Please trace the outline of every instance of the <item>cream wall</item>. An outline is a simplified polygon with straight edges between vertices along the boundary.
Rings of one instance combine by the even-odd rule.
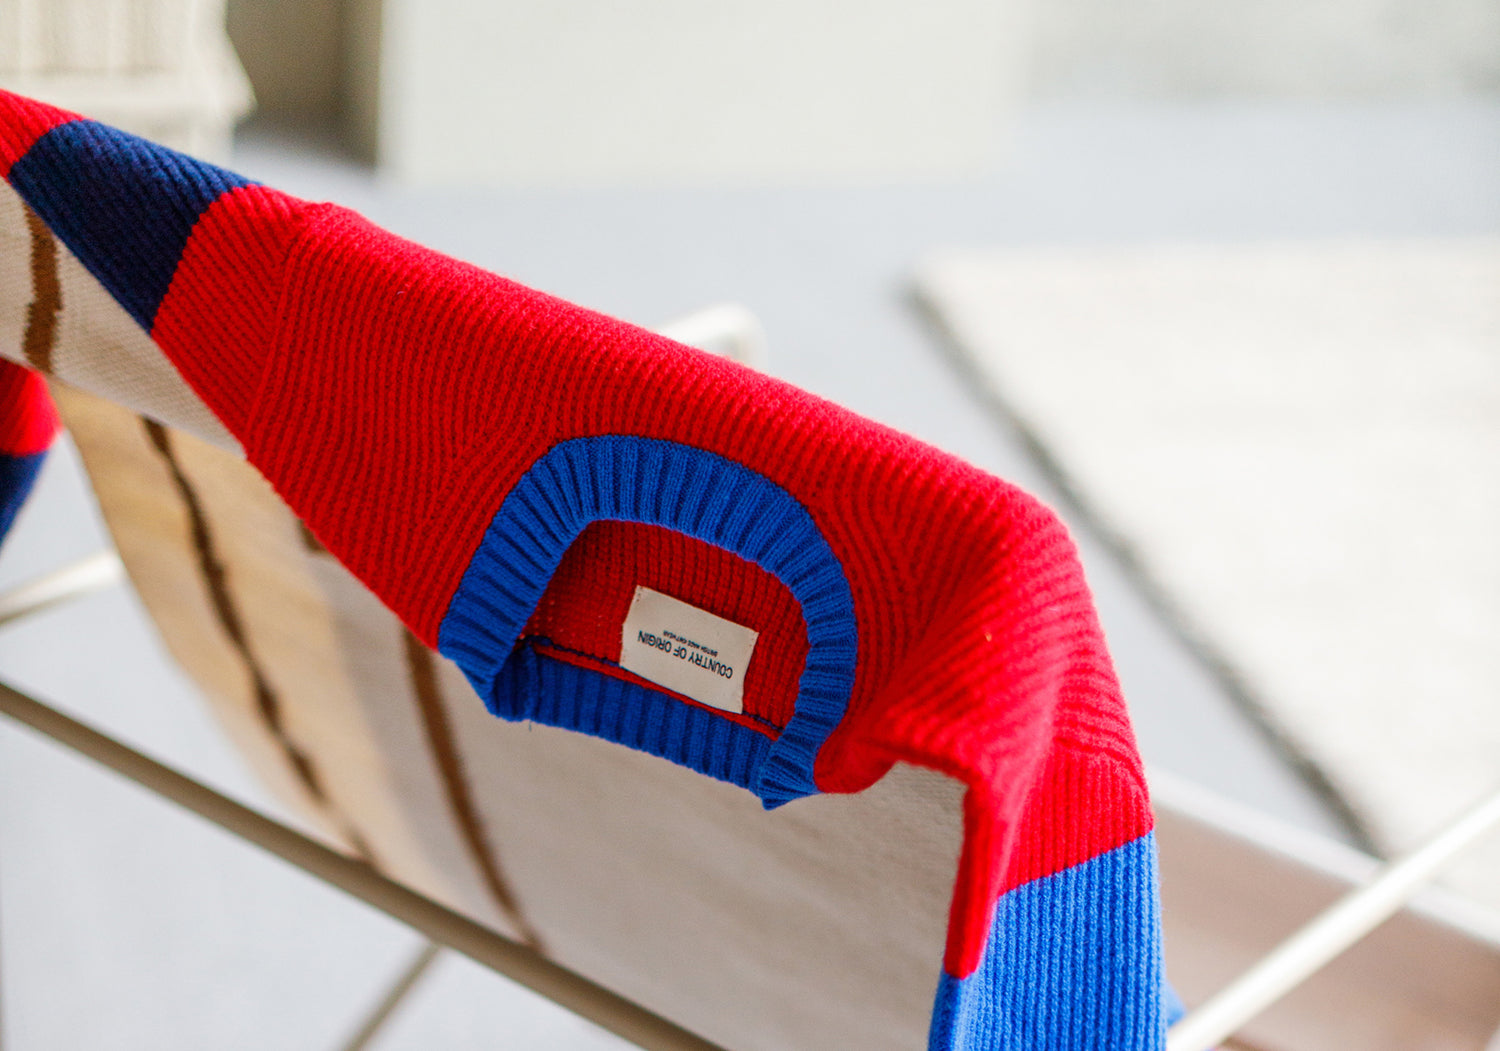
[[[1500,93],[1500,0],[1257,0],[1247,3],[1198,0],[1143,0],[1125,5],[1115,0],[1055,0],[1037,6],[1032,92],[1043,97],[1094,96],[1152,98],[1253,97],[1344,99],[1383,99]]]
[[[385,0],[379,156],[392,173],[413,181],[484,181],[508,183],[766,181],[943,174],[979,169],[988,158],[1020,47],[1015,4],[991,0],[758,0],[754,3],[704,3],[700,0],[515,0],[497,5],[461,0]]]
[[[1218,0],[1046,0],[758,0],[755,4],[677,0],[229,0],[229,26],[265,113],[284,122],[340,123],[349,142],[403,181],[515,184],[769,182],[904,178],[969,173],[996,155],[1007,102],[1017,98],[1170,99],[1237,98],[1367,99],[1488,95],[1500,91],[1500,0],[1267,0],[1247,5]]]

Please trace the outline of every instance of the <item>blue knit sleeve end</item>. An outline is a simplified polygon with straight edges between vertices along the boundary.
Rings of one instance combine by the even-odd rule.
[[[962,980],[943,974],[939,981],[928,1051],[1161,1051],[1175,1000],[1163,981],[1156,855],[1153,834],[1149,834],[1090,860],[1011,890],[998,900],[989,939],[979,969]]]

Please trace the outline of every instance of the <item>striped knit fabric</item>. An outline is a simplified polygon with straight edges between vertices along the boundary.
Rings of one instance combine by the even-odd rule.
[[[8,361],[0,363],[0,542],[7,535],[34,482],[61,424],[41,376]],[[48,244],[33,240],[27,261],[34,276],[35,297],[27,304],[22,350],[29,360],[36,357],[41,368],[47,366],[41,348],[52,346],[59,303],[54,257]],[[28,227],[36,231],[42,224],[33,212],[26,213]]]
[[[961,462],[794,389],[402,241],[338,207],[309,204],[104,126],[0,92],[0,173],[161,350],[316,538],[404,621],[413,637],[456,661],[494,715],[569,728],[632,746],[750,791],[770,809],[816,793],[865,791],[899,761],[936,770],[964,784],[963,839],[929,1041],[932,1048],[1150,1048],[1162,1045],[1164,1020],[1151,816],[1133,735],[1071,543],[1055,517],[1023,493]],[[723,711],[626,669],[624,625],[642,587],[755,632],[754,656],[743,672],[743,710]]]
[[[31,489],[49,448],[59,429],[59,419],[47,391],[45,381],[38,375],[10,361],[0,361],[0,541],[4,538]],[[50,323],[49,306],[44,302],[33,303],[29,327],[37,331]]]

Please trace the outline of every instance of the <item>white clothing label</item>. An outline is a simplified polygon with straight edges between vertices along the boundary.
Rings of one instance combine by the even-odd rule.
[[[759,633],[649,588],[637,586],[622,630],[621,667],[667,689],[714,708],[737,713],[743,712],[743,681]]]

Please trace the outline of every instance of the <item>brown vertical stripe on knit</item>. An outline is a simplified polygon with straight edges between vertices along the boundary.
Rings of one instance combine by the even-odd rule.
[[[192,483],[186,476],[171,446],[170,434],[160,423],[143,418],[142,422],[151,443],[163,459],[187,511],[192,542],[200,571],[220,626],[240,656],[251,679],[257,707],[269,730],[280,745],[304,786],[318,802],[327,805],[328,798],[310,758],[286,733],[280,703],[249,646],[238,611],[229,590],[226,571],[217,551],[202,503]]]
[[[469,791],[442,698],[432,651],[409,630],[402,630],[412,686],[442,777],[448,799],[464,839],[496,904],[515,926],[523,943],[542,951],[540,938],[526,919],[490,845]]]
[[[52,358],[58,317],[62,304],[59,278],[57,246],[52,234],[42,219],[28,206],[23,205],[26,223],[30,234],[30,256],[33,297],[28,307],[22,349],[27,362],[34,369],[49,375],[52,371]]]

